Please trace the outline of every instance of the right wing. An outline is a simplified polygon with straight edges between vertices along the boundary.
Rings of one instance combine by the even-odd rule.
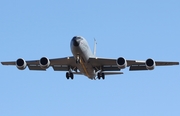
[[[69,71],[69,69],[77,70],[77,69],[74,57],[72,56],[70,57],[59,58],[53,59],[49,59],[50,63],[50,67],[51,65],[54,70],[55,71]],[[27,65],[30,71],[31,70],[40,70],[44,71],[43,70],[45,71],[46,69],[41,68],[39,62],[39,60],[29,60],[31,61],[26,61]],[[4,65],[16,65],[16,61],[11,61],[13,62],[1,62],[3,66]]]

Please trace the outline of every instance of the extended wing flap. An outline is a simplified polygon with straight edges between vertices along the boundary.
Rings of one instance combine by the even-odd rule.
[[[130,66],[129,70],[132,71],[147,70],[146,66]]]
[[[93,58],[89,58],[89,62],[96,70],[109,71],[119,71],[120,70],[117,65],[116,62],[116,60],[114,59],[107,58],[109,59],[105,58],[99,58],[95,57],[97,58],[91,57]]]
[[[162,66],[175,65],[179,65],[179,62],[169,62],[159,61],[155,61],[156,66]]]
[[[101,73],[104,73],[106,75],[114,75],[119,74],[123,74],[123,72],[119,72],[118,70],[118,72],[112,71],[113,72],[108,71],[104,71]]]
[[[55,72],[56,71],[68,71],[69,70],[68,65],[55,65],[53,66],[52,66]]]
[[[42,71],[46,71],[46,69],[43,69],[39,66],[28,66],[29,70],[35,70]]]
[[[116,65],[116,61],[117,60],[113,59],[108,58],[110,59],[104,58],[89,58],[89,63],[90,61],[91,65],[95,66],[108,65]]]
[[[113,67],[113,65],[109,65],[107,66],[102,66],[103,71],[119,71],[120,69],[116,66],[117,67]]]
[[[76,65],[74,57],[66,57],[64,58],[50,59],[51,65],[74,65],[72,66]]]

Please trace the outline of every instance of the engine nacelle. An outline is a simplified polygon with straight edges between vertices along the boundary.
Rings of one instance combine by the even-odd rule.
[[[121,57],[119,57],[116,61],[117,65],[119,69],[123,69],[127,67],[127,62],[125,58]]]
[[[150,58],[146,60],[145,64],[147,69],[149,70],[153,70],[154,69],[156,65],[154,60]]]
[[[17,59],[15,63],[16,63],[16,67],[20,70],[24,70],[27,66],[27,64],[25,60],[21,58],[20,58],[18,59]]]
[[[39,61],[40,66],[42,69],[46,69],[49,68],[50,64],[50,62],[48,58],[44,57],[42,57]]]

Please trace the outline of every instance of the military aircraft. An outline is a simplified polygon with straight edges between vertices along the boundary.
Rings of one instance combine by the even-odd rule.
[[[124,68],[129,67],[130,72],[131,71],[148,70],[152,70],[157,66],[164,66],[175,65],[179,65],[179,62],[175,62],[155,61],[149,57],[146,61],[132,60],[127,60],[123,57],[116,58],[116,59],[96,57],[96,42],[95,40],[94,48],[94,52],[91,51],[87,41],[82,37],[80,36],[74,36],[71,41],[70,44],[71,51],[73,55],[74,56],[60,58],[48,59],[47,57],[43,57],[38,60],[34,60],[26,61],[22,58],[20,58],[15,61],[5,62],[0,62],[4,65],[15,65],[18,69],[23,70],[27,67],[31,70],[35,70],[44,71],[50,67],[51,67],[56,71],[66,71],[66,78],[68,79],[72,79],[74,78],[74,74],[82,74],[93,80],[100,79],[105,79],[105,75],[122,74],[124,73],[119,71]]]

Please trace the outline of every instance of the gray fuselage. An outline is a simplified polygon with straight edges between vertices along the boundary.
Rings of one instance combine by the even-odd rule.
[[[87,41],[82,37],[78,36],[76,36],[72,38],[70,45],[71,51],[76,61],[77,65],[77,67],[81,73],[88,77],[88,78],[93,79],[95,78],[97,74],[96,73],[94,69],[90,63],[88,61],[90,57],[95,57],[91,50],[90,49],[90,48]]]

